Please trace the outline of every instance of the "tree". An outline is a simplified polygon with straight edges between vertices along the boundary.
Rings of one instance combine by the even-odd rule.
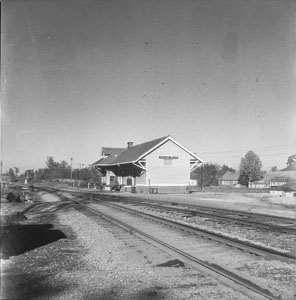
[[[277,167],[278,166],[272,166],[271,168],[271,172],[274,172],[278,170]]]
[[[69,165],[67,161],[63,160],[62,160],[58,167],[59,169],[59,177],[64,179],[69,178],[70,178],[71,171],[71,167]]]
[[[54,160],[52,156],[48,156],[47,158],[46,165],[49,170],[54,170],[58,167],[59,163],[54,161]]]
[[[68,162],[64,160],[62,160],[60,164],[61,168],[67,169],[65,168],[69,167]]]
[[[99,183],[100,185],[101,181],[101,176],[100,172],[96,169],[92,167],[92,169],[91,167],[89,171],[90,173],[90,182],[93,183]]]
[[[249,182],[249,178],[247,174],[246,173],[242,173],[239,175],[238,182],[240,185],[247,186],[248,188]]]
[[[192,177],[198,181],[199,186],[207,186],[218,185],[217,175],[218,173],[218,166],[215,164],[210,163],[206,163],[202,166],[201,166],[195,170],[193,175]]]
[[[227,166],[228,165],[222,165],[222,167],[218,167],[218,177],[222,177],[227,171],[234,172],[235,172],[235,169],[232,168]]]
[[[15,171],[16,178],[17,177],[19,176],[19,168],[18,167],[14,167]]]
[[[250,182],[258,180],[261,178],[261,173],[262,163],[258,155],[253,152],[254,151],[250,151],[246,153],[245,157],[241,159],[240,168],[239,166],[240,175],[238,181],[240,184],[245,185],[248,187]]]
[[[47,159],[46,163],[48,171],[47,173],[49,177],[47,178],[51,179],[55,179],[61,177],[60,170],[60,164],[57,162],[53,160],[55,159],[51,156],[48,156]]]
[[[296,164],[296,154],[289,156],[287,160],[287,163],[286,163],[288,167],[293,166]]]
[[[218,179],[222,176],[228,171],[230,171],[234,172],[236,170],[226,165],[221,166],[217,164],[207,163],[206,163],[202,166],[201,166],[194,170],[191,176],[192,179],[196,179],[199,186],[217,186],[218,184]]]
[[[49,173],[48,169],[44,168],[40,168],[35,172],[34,177],[34,181],[36,182],[40,182],[42,180],[46,180],[50,179],[49,174]]]
[[[66,160],[62,160],[60,163],[54,160],[53,156],[48,156],[46,163],[46,168],[37,170],[34,175],[34,181],[39,182],[42,180],[71,179],[71,167]],[[84,168],[80,169],[72,169],[72,179],[83,181],[86,185],[88,182],[93,183],[97,183],[101,182],[101,174],[95,169]]]
[[[13,182],[17,181],[15,172],[14,171],[12,168],[10,168],[8,174],[10,178],[10,181]]]

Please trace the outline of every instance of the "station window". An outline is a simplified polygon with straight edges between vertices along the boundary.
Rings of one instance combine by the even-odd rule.
[[[115,176],[110,176],[110,182],[114,182],[115,180]]]
[[[165,158],[163,161],[165,166],[168,166],[173,164],[173,159],[169,158]]]

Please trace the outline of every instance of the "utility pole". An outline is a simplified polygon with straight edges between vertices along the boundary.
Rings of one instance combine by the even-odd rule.
[[[83,164],[79,163],[79,167],[78,178],[78,189],[80,186],[80,179],[81,165]]]
[[[4,183],[2,181],[3,164],[3,162],[1,159],[0,166],[0,197],[2,197],[2,190],[4,190]]]
[[[71,159],[71,184],[73,188],[73,183],[72,180],[73,182],[72,177],[72,165],[73,157],[69,158]]]
[[[204,165],[202,162],[202,168],[201,181],[201,192],[203,188],[203,183],[204,169]]]

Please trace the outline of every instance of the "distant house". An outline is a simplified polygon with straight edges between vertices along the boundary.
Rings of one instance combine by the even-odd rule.
[[[2,174],[0,180],[0,184],[1,192],[2,192],[6,189],[7,189],[11,180],[10,176],[7,174]]]
[[[292,183],[288,183],[281,186],[276,186],[271,188],[270,193],[271,195],[278,196],[292,197],[296,197],[296,183],[294,182]]]
[[[277,196],[283,197],[282,196],[284,195],[284,191],[280,188],[282,187],[276,186],[278,187],[272,187],[270,190],[270,195]]]
[[[296,164],[292,164],[294,165],[290,165],[280,171],[296,171]]]
[[[1,180],[0,178],[1,182],[6,183],[10,182],[11,180],[11,178],[9,174],[2,174],[1,176]]]
[[[288,183],[292,182],[296,182],[296,171],[276,171],[274,172],[266,172],[263,176],[263,178],[257,181],[251,182],[249,186],[251,188],[270,188],[278,186],[282,186]]]
[[[250,188],[270,188],[284,185],[292,182],[296,182],[296,171],[277,171],[273,172],[266,172],[261,179],[256,181],[250,182],[249,187]],[[220,186],[239,186],[238,181],[239,175],[240,177],[240,172],[235,172],[227,171],[223,176],[218,179],[219,185]]]
[[[261,180],[257,180],[255,181],[249,182],[249,186],[247,187],[255,189],[258,188],[264,189],[265,188],[270,188],[270,182],[269,180],[265,180],[264,178],[259,179]]]
[[[234,186],[238,185],[238,179],[240,175],[240,172],[238,171],[233,172],[231,171],[227,171],[223,176],[218,179],[219,186]]]
[[[292,183],[288,183],[282,186],[281,188],[284,190],[286,198],[287,197],[296,197],[296,182]]]
[[[186,190],[190,184],[190,173],[204,162],[195,154],[179,143],[170,136],[166,136],[134,146],[130,141],[127,148],[113,148],[103,147],[101,153],[103,157],[91,165],[101,171],[103,177],[102,179],[107,189],[113,185],[120,184],[127,186],[126,190],[141,192],[149,192],[153,188],[160,192],[181,192]]]

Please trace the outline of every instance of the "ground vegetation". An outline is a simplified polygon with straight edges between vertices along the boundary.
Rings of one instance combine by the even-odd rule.
[[[221,165],[210,163],[205,163],[194,171],[193,170],[192,178],[196,180],[197,180],[198,186],[201,187],[218,186],[218,179],[222,176],[228,171],[234,171],[236,170],[226,165],[219,166]]]
[[[289,156],[287,160],[287,166],[292,166],[296,165],[296,154]]]
[[[57,162],[52,156],[48,156],[45,163],[46,167],[44,168],[40,168],[37,170],[30,169],[25,171],[21,176],[21,181],[25,181],[30,184],[38,183],[44,181],[52,181],[75,182],[80,182],[80,185],[85,185],[93,183],[93,184],[101,182],[101,175],[97,169],[91,167],[73,168],[69,165],[67,161],[63,160],[61,162]]]

